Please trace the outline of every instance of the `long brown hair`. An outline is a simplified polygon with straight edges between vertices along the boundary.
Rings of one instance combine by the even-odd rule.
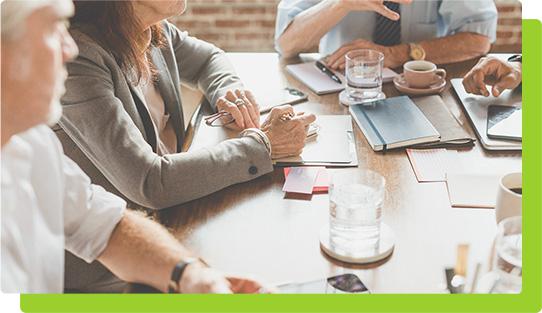
[[[145,60],[145,55],[149,56],[150,47],[163,45],[163,38],[160,24],[151,25],[151,46],[145,51],[141,51],[139,44],[143,39],[142,35],[140,22],[134,12],[132,1],[87,1],[75,0],[75,13],[71,20],[72,27],[77,27],[81,25],[93,25],[95,30],[96,39],[112,53],[123,71],[130,74],[134,73],[136,77],[128,76],[132,78],[134,83],[139,83],[141,79],[152,78],[154,69],[148,56],[149,63]],[[146,65],[149,64],[150,68]]]

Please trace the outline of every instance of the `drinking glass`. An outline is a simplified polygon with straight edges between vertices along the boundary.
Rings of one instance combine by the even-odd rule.
[[[365,170],[361,171],[343,171],[336,173],[332,176],[329,190],[330,200],[330,218],[329,223],[330,237],[330,241],[335,249],[354,254],[370,254],[379,248],[381,217],[382,207],[385,191],[385,179],[379,174],[370,170]]]
[[[374,50],[364,49],[349,51],[345,56],[346,60],[345,73],[347,83],[346,90],[347,99],[353,103],[358,103],[372,101],[384,98],[382,91],[382,75],[384,60],[384,54]]]
[[[516,216],[502,220],[498,225],[498,230],[495,242],[495,248],[493,260],[494,261],[493,268],[497,275],[497,279],[490,293],[520,293],[522,288],[522,216]]]

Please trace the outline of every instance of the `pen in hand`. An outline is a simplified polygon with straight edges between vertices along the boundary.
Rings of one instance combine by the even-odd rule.
[[[332,70],[327,67],[320,61],[316,61],[316,63],[315,64],[318,69],[329,77],[336,82],[340,84],[342,84],[342,81],[336,76]]]

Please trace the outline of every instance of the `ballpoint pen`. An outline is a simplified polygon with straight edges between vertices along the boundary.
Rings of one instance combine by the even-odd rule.
[[[332,70],[331,70],[327,67],[321,62],[317,60],[315,64],[318,69],[329,77],[336,82],[340,84],[342,84],[342,81],[334,74]]]

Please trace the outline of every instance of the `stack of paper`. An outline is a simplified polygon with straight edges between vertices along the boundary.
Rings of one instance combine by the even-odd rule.
[[[329,184],[329,175],[325,167],[295,167],[293,168],[284,168],[284,174],[286,179],[283,187],[283,191],[292,193],[311,194],[318,192],[327,192]]]

